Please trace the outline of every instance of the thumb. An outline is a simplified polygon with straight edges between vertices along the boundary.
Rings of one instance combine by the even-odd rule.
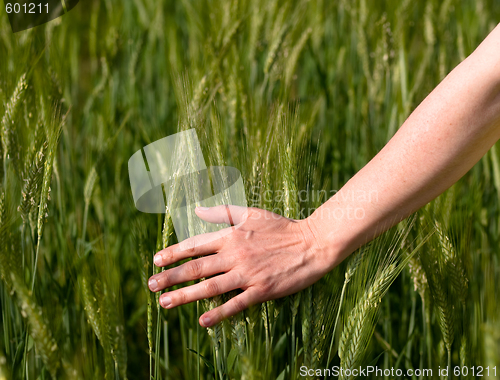
[[[249,208],[240,206],[228,205],[221,205],[213,207],[196,207],[195,212],[202,220],[212,223],[225,223],[231,225],[236,225],[244,222],[247,218],[249,214]]]

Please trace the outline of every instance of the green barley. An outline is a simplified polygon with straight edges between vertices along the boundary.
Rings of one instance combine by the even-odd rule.
[[[1,138],[4,166],[3,170],[5,174],[6,166],[6,160],[8,159],[12,160],[15,169],[17,174],[21,175],[21,160],[19,148],[18,133],[15,129],[19,128],[16,121],[16,116],[17,110],[25,92],[28,87],[26,80],[26,74],[23,74],[20,78],[11,97],[5,106],[5,113],[1,122]]]
[[[35,342],[37,349],[49,372],[53,378],[56,378],[60,364],[59,349],[45,318],[41,307],[34,302],[32,294],[18,276],[12,273],[11,278],[17,297],[22,316],[29,321],[30,328],[30,332]]]

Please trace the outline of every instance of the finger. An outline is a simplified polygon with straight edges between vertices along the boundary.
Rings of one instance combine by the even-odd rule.
[[[222,246],[223,243],[221,239],[230,233],[232,229],[228,228],[222,230],[194,236],[179,243],[166,248],[158,252],[154,257],[154,262],[156,266],[163,267],[174,263],[186,258],[214,253],[218,252]]]
[[[214,255],[209,257],[204,257],[192,260],[174,268],[169,269],[153,276],[149,279],[148,284],[151,291],[159,291],[171,286],[224,272],[231,270],[230,256],[223,259],[218,255]]]
[[[230,205],[221,205],[213,207],[197,207],[195,210],[196,214],[202,219],[208,222],[213,223],[225,223],[231,225],[235,225],[239,224],[243,222],[247,219],[250,209],[246,207]]]
[[[231,316],[235,315],[240,312],[244,310],[250,306],[259,302],[258,293],[250,288],[242,293],[232,298],[224,304],[205,313],[200,317],[199,322],[202,327],[209,327],[214,325]]]
[[[216,296],[238,288],[242,285],[241,281],[238,276],[230,272],[229,273],[214,277],[193,285],[162,294],[159,300],[161,306],[168,309],[192,302]]]

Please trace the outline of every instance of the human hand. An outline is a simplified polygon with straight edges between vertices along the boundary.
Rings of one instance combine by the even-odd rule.
[[[261,209],[232,206],[218,206],[210,208],[196,208],[196,215],[207,222],[234,224],[230,229],[196,236],[158,252],[154,259],[155,265],[165,267],[186,258],[204,256],[152,276],[149,281],[149,289],[156,292],[181,283],[219,274],[221,274],[190,286],[164,293],[160,297],[161,306],[168,309],[238,289],[244,291],[222,305],[203,314],[199,320],[201,326],[209,327],[245,309],[251,305],[286,296],[297,292],[313,284],[333,267],[334,261],[318,243],[307,219],[298,221],[289,219]]]

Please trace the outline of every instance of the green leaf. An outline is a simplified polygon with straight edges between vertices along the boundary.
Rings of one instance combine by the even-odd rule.
[[[227,371],[229,372],[231,371],[235,361],[237,354],[237,350],[234,348],[233,347],[229,353],[227,360]]]
[[[212,374],[215,374],[215,370],[213,364],[206,358],[201,354],[198,354],[198,352],[190,348],[188,348],[186,349],[197,355],[199,355],[199,356],[207,366],[209,370]]]

